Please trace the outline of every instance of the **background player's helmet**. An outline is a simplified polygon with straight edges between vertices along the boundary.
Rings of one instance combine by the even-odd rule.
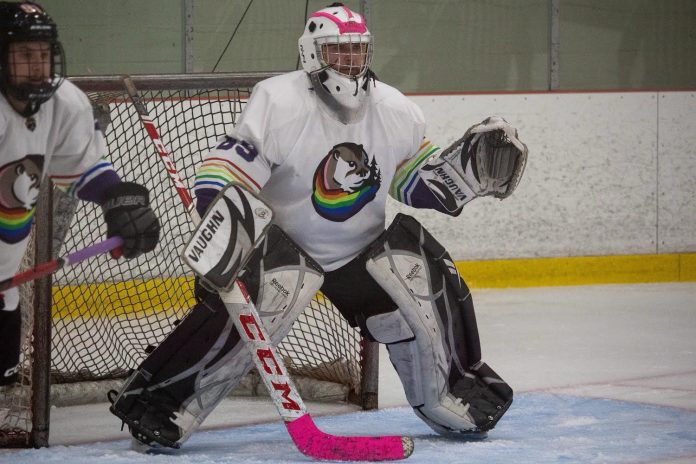
[[[0,4],[0,89],[3,93],[19,100],[28,102],[24,116],[28,116],[38,111],[40,105],[50,99],[65,78],[65,62],[63,49],[61,44],[58,40],[57,26],[50,16],[46,13],[40,5],[32,2],[2,2]],[[16,42],[31,42],[38,41],[47,42],[50,47],[50,69],[49,78],[40,84],[15,84],[12,74],[13,70],[9,63],[9,52],[10,44]]]
[[[372,37],[362,16],[339,3],[335,3],[312,14],[307,21],[303,34],[298,41],[298,47],[303,68],[309,74],[317,94],[337,115],[342,122],[348,123],[361,117],[364,102],[369,94],[370,84],[373,75],[369,68],[372,59],[373,49]],[[351,60],[352,54],[348,53],[340,57],[341,67],[331,63],[328,58],[327,47],[339,44],[344,49],[360,49],[360,60]]]

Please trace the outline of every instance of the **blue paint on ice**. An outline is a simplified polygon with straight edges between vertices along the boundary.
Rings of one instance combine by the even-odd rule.
[[[438,437],[407,408],[386,409],[374,412],[361,412],[338,416],[315,418],[319,428],[329,433],[350,435],[405,434],[415,438],[415,451],[408,463],[446,464],[479,463],[646,463],[680,457],[696,459],[696,412],[692,411],[613,400],[538,393],[519,394],[507,414],[490,434],[488,440],[460,442]],[[0,454],[0,461],[15,464],[40,462],[51,463],[175,463],[215,464],[220,463],[295,463],[312,461],[294,447],[281,423],[270,424],[201,432],[194,435],[181,450],[164,450],[153,453],[143,454],[130,450],[128,441],[103,442],[89,445],[53,447],[49,449],[23,450]]]

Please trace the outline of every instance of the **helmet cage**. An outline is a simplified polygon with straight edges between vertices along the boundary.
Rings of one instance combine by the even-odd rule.
[[[56,41],[48,42],[50,53],[49,60],[50,70],[47,78],[41,84],[25,83],[20,81],[23,76],[16,75],[16,66],[14,66],[9,43],[3,51],[2,56],[2,74],[1,79],[3,89],[6,89],[7,93],[18,100],[28,102],[39,105],[50,99],[65,78],[65,57],[63,48],[60,42]]]
[[[352,34],[339,35],[319,37],[314,40],[316,57],[320,64],[322,70],[331,69],[338,74],[347,77],[356,79],[364,76],[371,65],[373,53],[373,43],[370,35]],[[361,57],[356,60],[356,56]]]

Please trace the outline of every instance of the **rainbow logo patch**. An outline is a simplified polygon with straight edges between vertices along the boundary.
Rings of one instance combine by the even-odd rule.
[[[316,169],[313,180],[312,204],[319,215],[326,219],[336,222],[343,222],[358,213],[365,205],[374,200],[381,184],[381,174],[374,159],[370,163],[369,158],[362,145],[347,142],[336,145],[332,148]]]
[[[20,242],[29,235],[35,211],[35,206],[38,199],[44,159],[42,155],[28,155],[23,158],[11,162],[0,167],[0,240],[6,243],[12,244]]]
[[[22,208],[8,209],[0,205],[0,240],[6,243],[11,244],[18,243],[28,236],[30,232],[35,210],[35,207],[28,211]]]

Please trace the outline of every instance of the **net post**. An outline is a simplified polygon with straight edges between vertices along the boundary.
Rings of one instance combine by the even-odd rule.
[[[50,410],[50,378],[51,356],[51,328],[52,324],[51,303],[51,296],[52,279],[50,274],[37,280],[35,284],[33,341],[34,357],[32,365],[32,427],[30,439],[31,445],[37,448],[48,446],[49,436]],[[45,262],[52,259],[53,228],[52,223],[52,194],[53,186],[50,180],[46,180],[41,190],[36,215],[35,231],[36,255],[36,262]]]
[[[370,341],[363,337],[361,340],[361,349],[362,353],[361,360],[361,398],[360,405],[363,410],[371,410],[378,409],[378,389],[379,367],[379,343]]]

